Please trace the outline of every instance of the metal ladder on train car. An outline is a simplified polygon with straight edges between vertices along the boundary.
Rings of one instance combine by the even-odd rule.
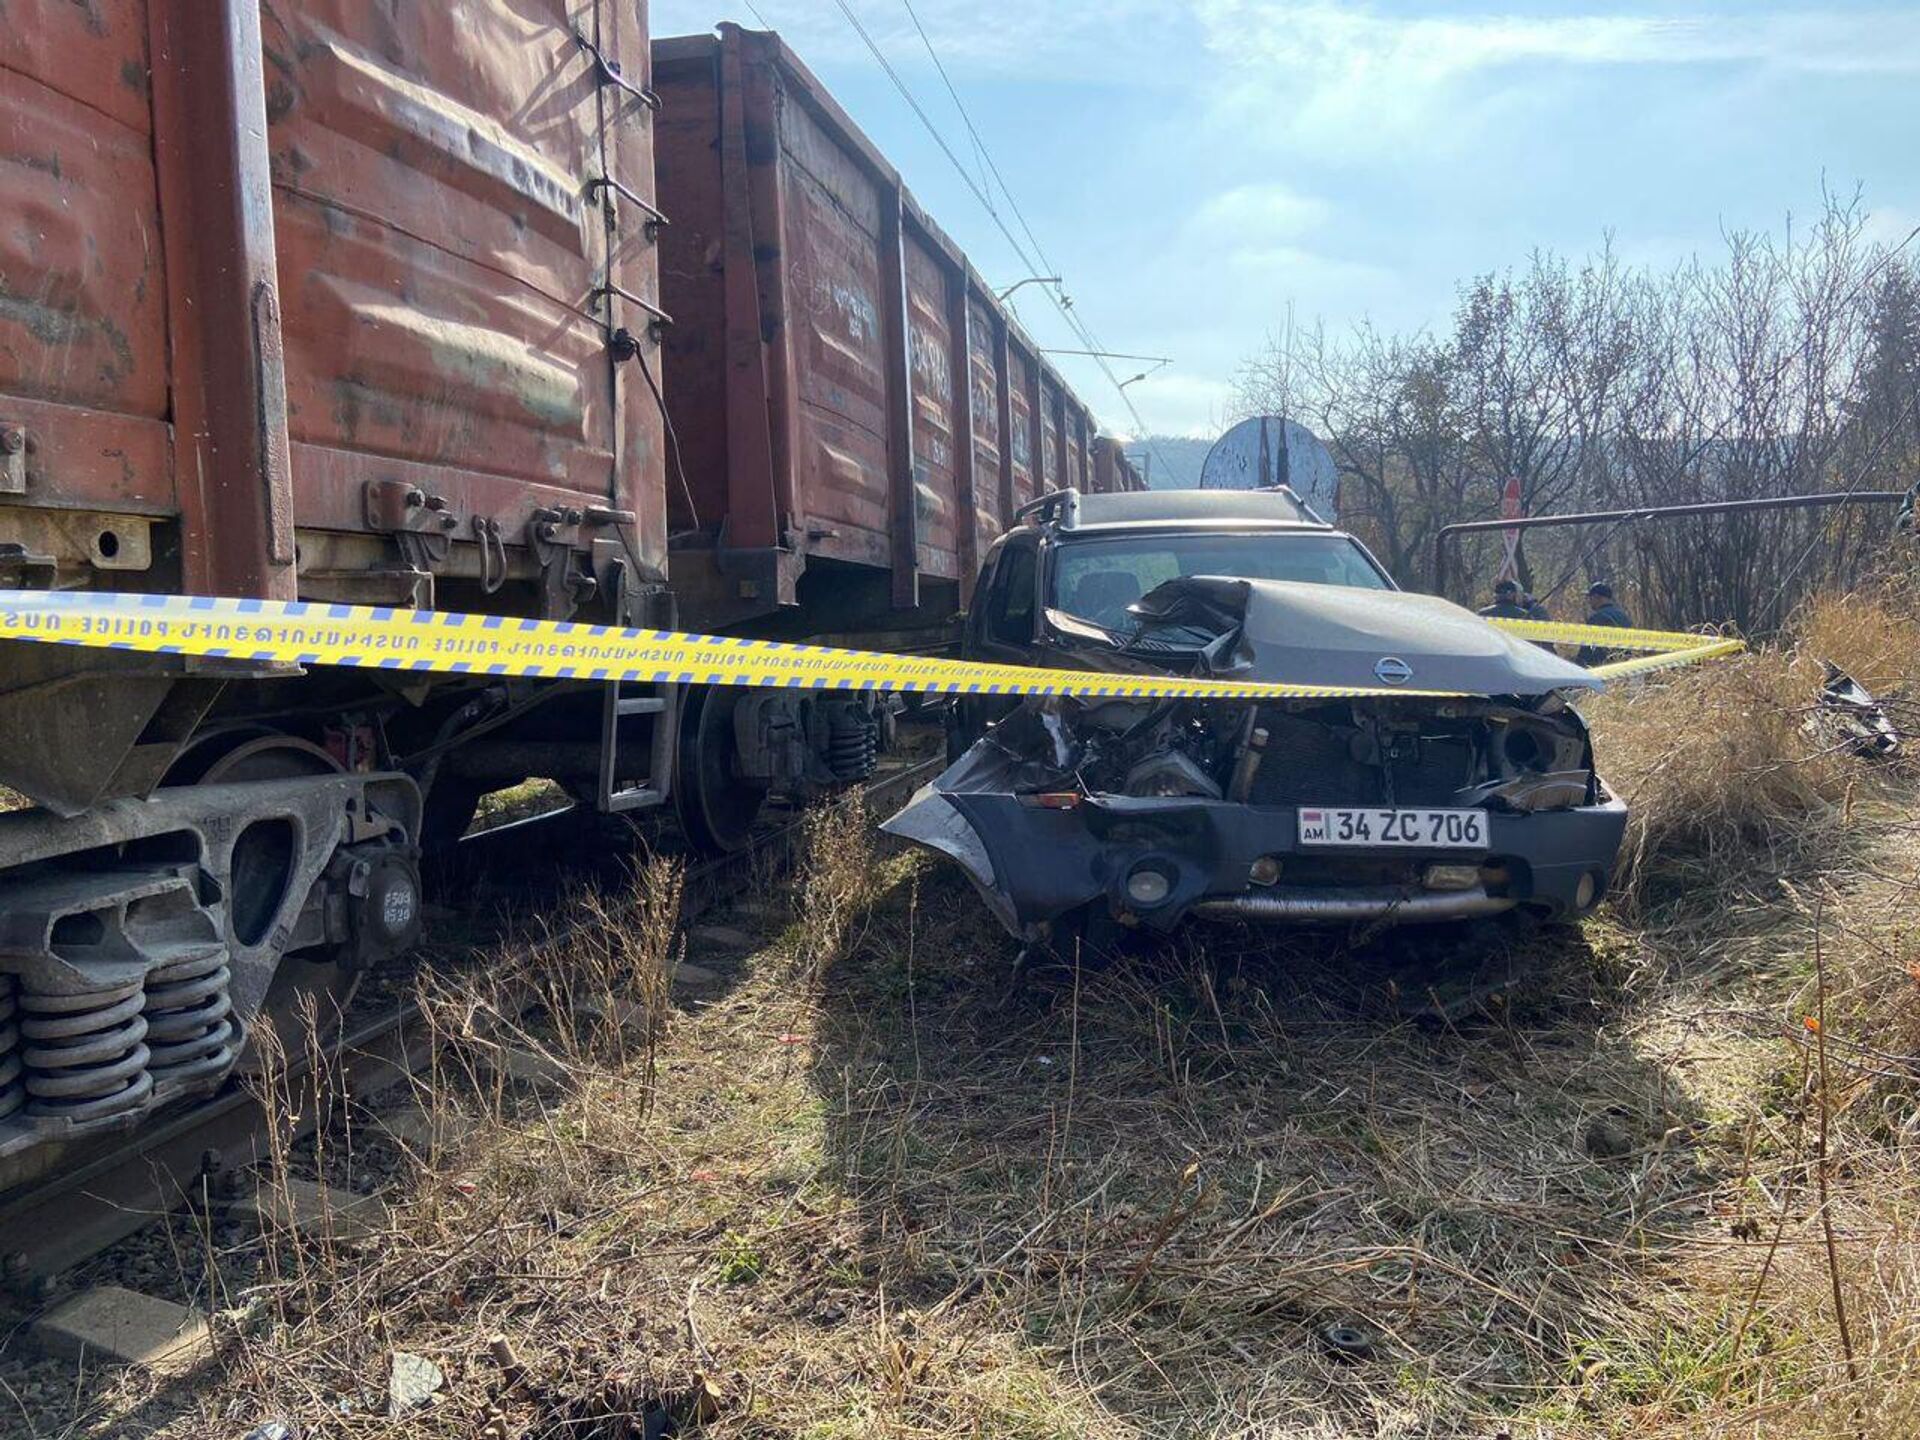
[[[605,683],[596,805],[602,813],[617,813],[661,805],[668,799],[678,717],[679,686],[658,685],[649,694],[627,694],[624,680]],[[652,734],[651,761],[646,781],[618,790],[619,730],[621,719],[642,715],[657,715]]]

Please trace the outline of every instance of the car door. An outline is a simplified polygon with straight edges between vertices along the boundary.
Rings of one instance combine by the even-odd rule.
[[[968,619],[963,642],[963,659],[982,662],[1021,665],[1034,664],[1034,644],[1039,613],[1039,535],[1017,532],[1005,538],[990,555],[975,593],[976,600]],[[1018,704],[1018,698],[969,696],[956,699],[949,731],[949,756],[954,759]]]

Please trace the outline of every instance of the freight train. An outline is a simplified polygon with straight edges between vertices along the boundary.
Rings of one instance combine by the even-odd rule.
[[[777,36],[740,30],[648,43],[644,5],[625,0],[504,0],[389,6],[334,0],[7,0],[0,51],[0,587],[260,597],[933,647],[967,603],[979,556],[1022,503],[1052,488],[1137,488],[1127,460],[889,164]],[[0,1024],[0,1191],[58,1169],[83,1144],[227,1082],[255,1029],[302,992],[334,990],[419,937],[423,858],[459,839],[487,792],[541,775],[606,813],[672,807],[696,847],[739,847],[768,795],[806,796],[868,775],[888,721],[877,697],[381,673],[0,643]]]

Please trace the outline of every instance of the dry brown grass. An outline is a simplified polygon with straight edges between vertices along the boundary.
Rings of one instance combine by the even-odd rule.
[[[1793,628],[1802,650],[1838,666],[1880,696],[1909,700],[1920,698],[1920,599],[1910,584],[1894,584],[1870,592],[1821,596],[1809,603],[1795,619]]]
[[[480,797],[470,831],[477,832],[566,808],[571,799],[563,787],[551,779],[535,777],[509,787],[487,793]]]
[[[952,869],[879,855],[850,811],[818,818],[788,923],[701,1001],[668,1011],[652,986],[674,948],[660,877],[606,913],[566,958],[513,956],[436,994],[431,1008],[450,1041],[431,1097],[478,1127],[418,1170],[390,1237],[363,1247],[301,1242],[306,1281],[284,1262],[260,1328],[231,1335],[221,1361],[174,1399],[167,1436],[236,1433],[269,1414],[297,1415],[312,1436],[629,1438],[653,1401],[710,1437],[1527,1437],[1909,1437],[1920,1423],[1920,1174],[1915,1174],[1920,957],[1908,918],[1920,876],[1909,773],[1806,752],[1804,657],[1759,656],[1705,680],[1682,674],[1608,702],[1596,719],[1612,774],[1640,805],[1631,911],[1521,942],[1511,961],[1528,978],[1478,1017],[1436,1027],[1409,1022],[1389,999],[1453,973],[1446,951],[1399,936],[1358,952],[1329,939],[1263,947],[1220,929],[1112,965],[1007,980],[1012,950]],[[433,1356],[449,1376],[441,1403],[395,1423],[366,1408],[395,1347]],[[76,1432],[104,1437],[160,1412],[131,1380]],[[549,1056],[559,1083],[538,1091],[502,1082],[492,1058],[507,1043]],[[599,1019],[639,996],[658,1020],[636,1043]],[[1371,1336],[1368,1358],[1339,1359],[1324,1341],[1334,1323]],[[504,1375],[491,1350],[498,1334],[519,1368]]]
[[[449,1012],[460,1035],[441,1085],[481,1128],[422,1175],[393,1237],[372,1249],[307,1243],[307,1280],[288,1272],[267,1329],[235,1345],[171,1435],[201,1435],[210,1415],[299,1414],[314,1435],[475,1436],[496,1406],[510,1436],[626,1437],[625,1421],[656,1399],[689,1412],[699,1388],[719,1397],[704,1436],[1195,1436],[1848,1434],[1861,1395],[1869,1434],[1903,1435],[1913,1268],[1880,1206],[1914,1190],[1896,1149],[1864,1138],[1865,1101],[1840,1107],[1836,1207],[1862,1380],[1849,1389],[1831,1331],[1807,1162],[1804,1047],[1779,1039],[1780,1008],[1711,1021],[1696,1002],[1622,1007],[1618,980],[1643,961],[1644,941],[1597,925],[1582,942],[1533,941],[1534,982],[1486,1019],[1435,1031],[1399,1019],[1359,967],[1384,959],[1317,949],[1246,951],[1226,935],[1096,972],[1059,973],[1007,992],[1007,951],[954,877],[905,863],[858,867],[876,897],[845,936],[846,953],[810,987],[799,923],[775,938],[710,1006],[676,1014],[658,1047],[659,1080],[603,1042],[555,1045],[497,995]],[[394,1347],[432,1356],[450,1378],[442,1404],[395,1424],[365,1410]],[[565,1061],[566,1081],[542,1098],[496,1084],[484,1060],[503,1027]],[[1793,963],[1778,934],[1669,987],[1670,996]],[[1371,1333],[1372,1358],[1337,1360],[1320,1337],[1335,1322]],[[1769,1249],[1777,1199],[1788,1222],[1736,1354],[1732,1344]],[[491,1356],[501,1334],[527,1378],[510,1385]],[[1791,933],[1808,918],[1783,896],[1775,919]]]
[[[1596,753],[1607,781],[1629,804],[1630,822],[1617,879],[1620,902],[1636,917],[1663,902],[1691,903],[1707,887],[1738,884],[1757,867],[1776,873],[1841,819],[1851,790],[1865,778],[1858,762],[1807,731],[1823,674],[1816,663],[1801,654],[1766,651],[1689,669],[1598,700],[1590,706]]]
[[[1909,780],[1910,765],[1867,766],[1813,722],[1827,660],[1873,689],[1898,724],[1920,697],[1920,624],[1904,591],[1878,594],[1821,598],[1802,612],[1791,644],[1673,673],[1605,695],[1589,706],[1602,772],[1630,807],[1631,821],[1618,879],[1619,903],[1635,918],[1668,900],[1698,907],[1705,891],[1745,888],[1756,874],[1786,874],[1812,847],[1833,843],[1846,824],[1852,807]]]

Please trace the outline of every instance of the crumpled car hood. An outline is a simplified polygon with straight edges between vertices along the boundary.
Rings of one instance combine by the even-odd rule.
[[[1174,618],[1218,630],[1223,639],[1237,621],[1239,634],[1212,656],[1214,675],[1224,678],[1375,688],[1382,684],[1381,661],[1400,660],[1412,671],[1400,684],[1410,690],[1443,690],[1478,695],[1536,695],[1567,688],[1602,689],[1605,683],[1583,668],[1494,626],[1472,612],[1436,596],[1298,582],[1189,576],[1164,583],[1136,602],[1132,612],[1150,624]]]

